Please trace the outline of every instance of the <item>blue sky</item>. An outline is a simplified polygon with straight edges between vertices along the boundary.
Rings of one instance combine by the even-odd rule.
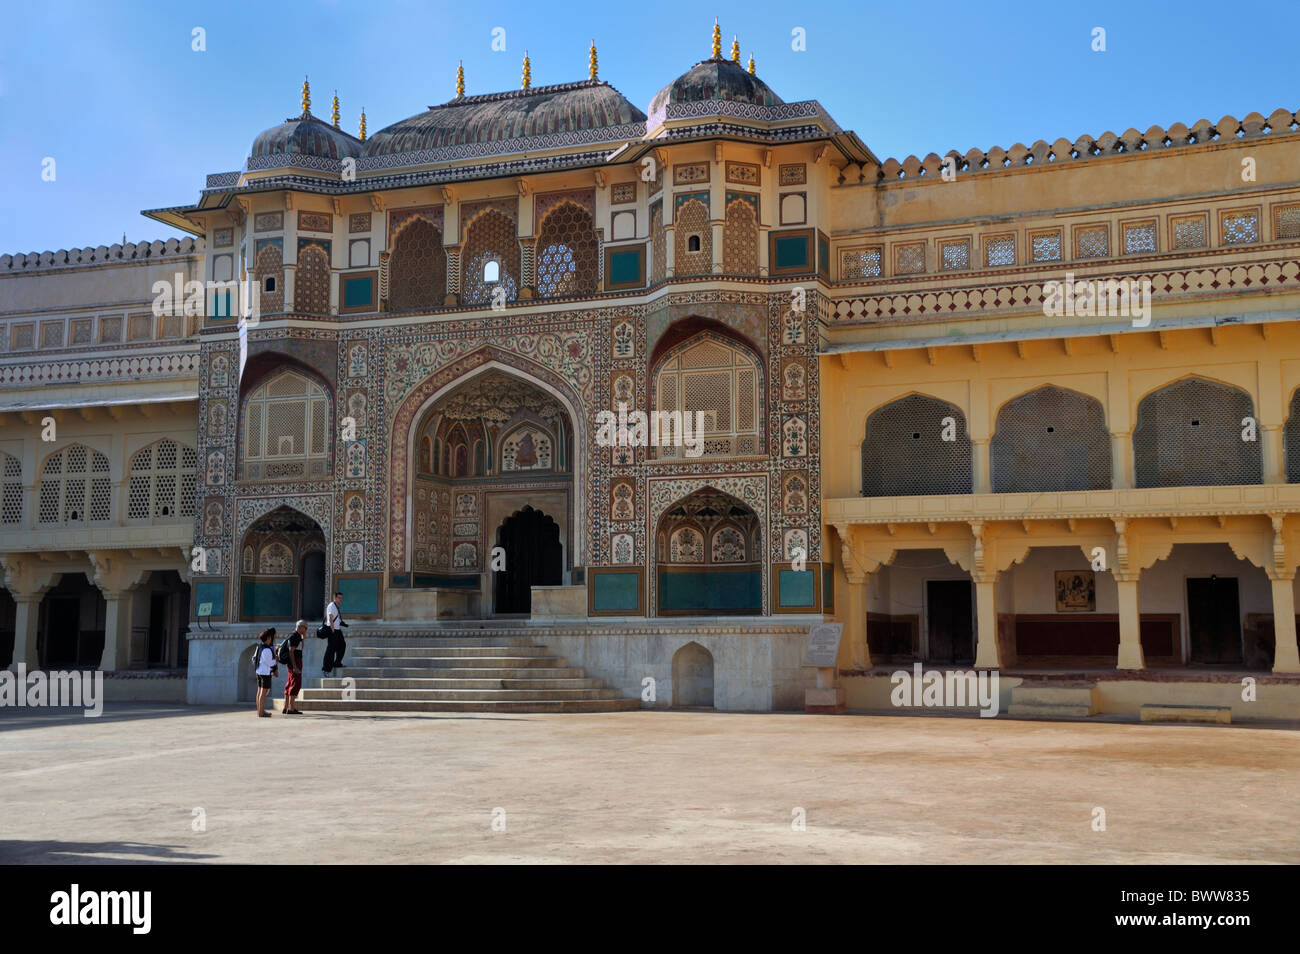
[[[655,91],[708,54],[713,17],[720,18],[726,51],[737,32],[745,59],[753,52],[760,76],[786,100],[819,99],[841,126],[856,131],[881,159],[1115,131],[1300,106],[1293,41],[1300,23],[1300,0],[1261,0],[1252,3],[1078,2],[926,3],[713,3],[683,15],[675,4],[587,2],[434,4],[412,1],[110,3],[49,1],[9,12],[0,44],[0,252],[38,251],[176,235],[138,210],[194,202],[207,173],[240,169],[255,134],[298,113],[303,74],[311,76],[314,114],[327,119],[333,90],[339,89],[344,127],[354,132],[363,104],[371,133],[453,96],[456,60],[464,59],[469,93],[517,88],[524,49],[531,53],[533,85],[585,79],[588,42],[597,41],[601,75],[644,110]],[[1106,52],[1091,50],[1093,27],[1106,29]],[[206,51],[192,51],[193,28],[206,30]],[[505,28],[505,52],[490,48],[495,27]],[[793,29],[805,30],[807,51],[792,50]],[[44,158],[55,158],[55,181],[41,180]]]

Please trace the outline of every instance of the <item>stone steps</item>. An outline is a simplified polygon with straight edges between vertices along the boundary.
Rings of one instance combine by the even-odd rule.
[[[346,667],[303,690],[297,703],[304,711],[483,712],[598,712],[640,709],[640,699],[624,697],[621,691],[606,687],[602,679],[587,676],[583,668],[568,666],[563,658],[551,655],[545,646],[531,645],[526,638],[493,636],[473,639],[460,635],[438,634],[426,638],[405,636],[391,640],[371,637],[348,652]]]
[[[1061,718],[1086,718],[1097,713],[1095,686],[1057,686],[1037,684],[1025,684],[1013,688],[1007,714],[1013,717]]]
[[[1217,724],[1231,724],[1231,706],[1202,705],[1144,704],[1140,710],[1140,722],[1210,723]]]

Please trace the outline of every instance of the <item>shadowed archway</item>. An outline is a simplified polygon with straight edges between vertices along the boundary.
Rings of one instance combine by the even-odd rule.
[[[527,505],[505,520],[497,532],[496,546],[501,548],[506,569],[494,571],[494,612],[498,614],[530,613],[531,609],[531,586],[561,585],[563,575],[563,551],[559,527],[550,516]]]

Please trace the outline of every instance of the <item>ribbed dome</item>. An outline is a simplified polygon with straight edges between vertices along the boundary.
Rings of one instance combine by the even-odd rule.
[[[258,135],[254,141],[249,155],[255,158],[279,155],[300,155],[312,157],[335,159],[361,156],[363,144],[358,139],[308,114],[304,113]]]
[[[364,145],[366,156],[385,155],[474,143],[482,143],[611,127],[645,121],[645,115],[605,81],[590,80],[579,82],[458,98],[378,131]]]
[[[779,105],[784,101],[764,83],[735,61],[719,58],[712,58],[698,63],[656,94],[651,102],[649,112],[655,114],[668,104],[713,100],[727,100],[766,106]]]

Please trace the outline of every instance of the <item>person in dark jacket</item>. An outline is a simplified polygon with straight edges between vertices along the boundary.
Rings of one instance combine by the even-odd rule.
[[[285,702],[283,712],[287,714],[301,714],[303,710],[297,709],[296,700],[302,686],[302,676],[304,647],[304,639],[308,631],[308,623],[304,620],[299,620],[294,631],[289,638],[289,651],[290,655],[285,692]]]

